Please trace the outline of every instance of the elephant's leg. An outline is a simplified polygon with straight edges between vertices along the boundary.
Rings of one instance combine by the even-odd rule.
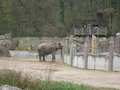
[[[45,59],[45,55],[43,55],[43,61],[47,61]]]
[[[39,61],[41,61],[41,56],[39,56]]]
[[[52,61],[55,61],[55,52],[53,52],[52,55]]]
[[[39,61],[41,61],[41,56],[40,52],[38,52],[39,54]]]

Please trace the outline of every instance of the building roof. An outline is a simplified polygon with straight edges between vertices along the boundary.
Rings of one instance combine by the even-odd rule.
[[[106,12],[107,13],[113,13],[113,8],[108,8],[104,9],[100,9],[95,12],[97,13],[101,13],[102,14]]]

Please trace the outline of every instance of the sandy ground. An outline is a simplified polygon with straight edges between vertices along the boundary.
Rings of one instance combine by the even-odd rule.
[[[27,73],[35,78],[40,79],[42,75],[43,76],[46,76],[43,78],[47,78],[48,77],[47,74],[51,74],[51,72],[48,71],[52,71],[52,76],[52,80],[61,81],[67,81],[76,83],[81,84],[81,83],[97,87],[104,87],[115,88],[120,89],[120,72],[111,72],[101,71],[91,70],[87,70],[75,68],[69,67],[71,66],[66,65],[61,62],[38,62],[38,60],[36,59],[26,59],[10,58],[0,58],[0,69],[5,68],[13,69],[15,70],[19,70],[25,73]],[[49,69],[51,70],[48,70]]]

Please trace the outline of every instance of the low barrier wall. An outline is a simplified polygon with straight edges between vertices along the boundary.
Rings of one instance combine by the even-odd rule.
[[[87,65],[87,69],[91,69],[100,70],[108,71],[109,69],[109,63],[108,54],[95,55],[89,54],[88,59]],[[83,54],[75,54],[74,59],[73,57],[73,61],[71,61],[71,59],[70,55],[66,55],[68,54],[64,55],[64,63],[70,65],[74,67],[80,68],[84,68],[84,58]],[[115,54],[113,60],[113,71],[120,71],[120,56]]]

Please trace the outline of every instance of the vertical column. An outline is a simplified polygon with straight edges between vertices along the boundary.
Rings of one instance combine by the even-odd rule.
[[[55,52],[53,52],[52,55],[52,61],[55,61],[56,57],[55,56]]]
[[[100,39],[96,38],[95,43],[95,50],[96,50],[95,54],[98,54],[99,52],[99,47],[98,46],[99,40]]]
[[[113,70],[113,64],[114,52],[114,38],[112,36],[111,39],[109,43],[109,59],[108,70],[111,71]]]
[[[70,51],[70,65],[73,66],[73,63],[76,51],[76,43],[74,42],[74,38],[71,38]]]
[[[84,46],[84,68],[87,69],[88,65],[88,56],[90,48],[90,41],[89,37],[86,37],[85,43]]]
[[[66,37],[65,40],[65,45],[63,47],[63,51],[64,63],[67,62],[67,57],[69,54],[69,37]]]
[[[96,54],[98,51],[98,38],[97,40],[96,36],[92,35],[92,53]]]
[[[65,55],[64,50],[64,46],[62,46],[61,53],[61,60],[65,61],[64,60],[64,53]]]

